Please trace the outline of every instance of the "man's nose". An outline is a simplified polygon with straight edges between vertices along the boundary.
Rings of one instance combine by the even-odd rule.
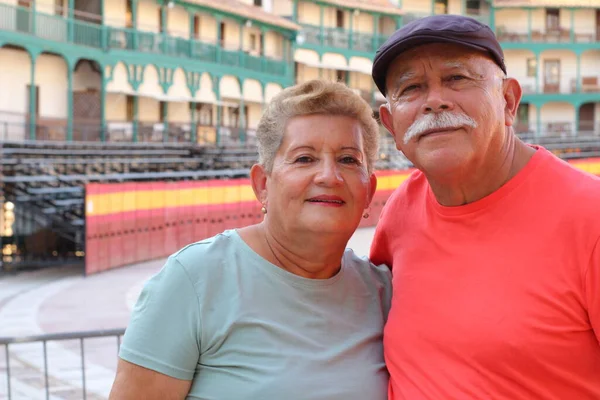
[[[421,112],[425,114],[430,113],[435,113],[452,110],[454,108],[454,104],[448,99],[444,88],[440,85],[435,85],[437,86],[430,87],[428,91],[426,100],[422,106]]]

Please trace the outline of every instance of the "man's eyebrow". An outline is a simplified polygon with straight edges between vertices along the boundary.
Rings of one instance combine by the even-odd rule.
[[[473,68],[466,63],[456,60],[451,60],[453,61],[448,61],[443,64],[444,67],[448,69],[460,69],[465,71],[469,74],[473,76],[479,76],[482,74],[477,73]]]
[[[399,73],[393,82],[393,87],[395,93],[400,88],[402,84],[408,80],[413,79],[416,75],[417,77],[417,73],[409,70],[410,71],[406,71]]]

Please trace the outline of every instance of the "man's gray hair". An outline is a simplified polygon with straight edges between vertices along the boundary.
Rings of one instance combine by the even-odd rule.
[[[271,172],[275,156],[282,142],[286,127],[290,119],[298,116],[319,114],[328,115],[348,116],[356,119],[362,127],[364,152],[366,157],[368,171],[371,173],[378,153],[379,139],[379,128],[373,116],[373,111],[367,102],[344,84],[340,83],[321,80],[312,80],[285,89],[274,97],[264,112],[259,123],[257,131],[259,158],[259,163],[264,166],[267,172]]]

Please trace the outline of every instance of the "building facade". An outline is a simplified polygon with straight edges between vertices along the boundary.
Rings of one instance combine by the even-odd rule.
[[[493,0],[91,0],[0,0],[0,119],[0,138],[7,140],[42,140],[138,142],[246,143],[251,142],[264,105],[284,87],[318,77],[345,82],[373,106],[374,112],[384,100],[370,78],[373,54],[386,38],[401,25],[426,15],[445,13],[468,15],[491,26],[504,48],[508,73],[520,81],[525,91],[516,129],[521,133],[536,136],[600,135],[600,0]]]

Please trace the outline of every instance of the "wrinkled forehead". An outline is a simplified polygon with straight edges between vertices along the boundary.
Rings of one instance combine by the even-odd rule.
[[[443,43],[436,43],[419,46],[404,52],[397,57],[390,65],[388,69],[386,81],[391,83],[400,76],[408,74],[422,73],[427,70],[438,71],[441,69],[464,69],[474,74],[480,75],[481,77],[494,72],[492,68],[496,65],[489,55],[483,51],[479,51],[465,46]]]

